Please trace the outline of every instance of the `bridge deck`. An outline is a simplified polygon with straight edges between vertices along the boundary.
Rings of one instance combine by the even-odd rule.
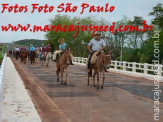
[[[3,80],[3,91],[2,108],[2,113],[0,113],[0,116],[2,116],[2,118],[0,118],[0,122],[2,119],[2,122],[41,122],[41,120],[30,98],[27,92],[19,75],[16,71],[12,62],[10,58],[7,57],[5,61],[5,70]]]
[[[106,78],[104,86],[104,89],[100,89],[98,90],[92,86],[92,78],[90,82],[91,86],[87,86],[87,82],[86,71],[85,67],[77,66],[69,66],[68,85],[66,86],[61,86],[60,83],[56,82],[56,67],[54,62],[51,62],[49,68],[41,66],[39,62],[33,65],[31,65],[28,61],[26,65],[19,62],[14,59],[12,59],[19,73],[23,80],[26,87],[29,91],[31,97],[42,119],[48,121],[63,120],[63,118],[68,121],[70,120],[74,122],[109,122],[107,121],[116,122],[127,122],[125,121],[134,122],[138,121],[143,122],[148,122],[153,121],[153,110],[154,112],[153,103],[153,91],[152,93],[153,86],[153,82],[145,79],[137,78],[119,74],[113,73],[106,73]],[[161,93],[160,99],[160,121],[163,120],[163,116],[161,116],[163,113],[163,96]],[[161,84],[159,88],[163,90],[163,84]]]

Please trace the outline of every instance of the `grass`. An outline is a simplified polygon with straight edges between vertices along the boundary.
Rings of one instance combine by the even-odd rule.
[[[2,49],[5,54],[6,50],[7,50],[5,45],[0,45],[0,50],[1,48],[0,55],[0,65],[1,65],[3,58],[2,51]]]

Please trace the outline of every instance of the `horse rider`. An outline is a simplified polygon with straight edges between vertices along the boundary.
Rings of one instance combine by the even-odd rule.
[[[46,48],[43,43],[41,48],[40,46],[40,52],[39,57],[41,58],[42,53],[45,53],[46,52]]]
[[[101,38],[101,33],[98,31],[96,31],[94,36],[96,37],[94,38],[89,42],[87,47],[90,54],[89,53],[88,63],[88,67],[89,71],[87,71],[91,74],[89,75],[92,76],[91,61],[91,59],[92,55],[96,52],[99,53],[100,52],[106,48],[106,44],[104,40],[102,39]]]
[[[20,52],[20,48],[17,46],[14,50],[14,55],[17,56],[18,56]]]
[[[38,49],[37,45],[34,46],[36,53],[38,50]]]
[[[68,48],[68,45],[65,43],[63,38],[60,38],[58,41],[59,44],[60,42],[59,46],[59,50],[54,52],[53,59],[53,61],[56,61],[57,54],[61,54],[60,53]],[[73,65],[72,61],[72,57],[71,56],[70,64]]]
[[[35,45],[36,56],[38,59],[38,49],[37,45]]]
[[[29,49],[30,53],[30,57],[32,53],[35,49],[35,48],[31,43]]]
[[[51,53],[51,48],[49,43],[46,48],[46,56],[50,55]]]
[[[46,54],[50,53],[51,48],[49,43],[46,48]]]
[[[25,46],[22,46],[20,50],[23,51],[27,50],[26,49]]]
[[[20,51],[19,47],[17,46],[14,50],[14,52]]]

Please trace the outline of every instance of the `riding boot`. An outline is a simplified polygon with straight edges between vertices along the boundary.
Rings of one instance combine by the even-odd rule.
[[[70,63],[72,65],[74,65],[71,60]]]
[[[109,72],[108,69],[110,68],[106,68],[105,66],[105,72]]]
[[[108,69],[107,68],[105,68],[105,72],[110,72],[106,70]]]

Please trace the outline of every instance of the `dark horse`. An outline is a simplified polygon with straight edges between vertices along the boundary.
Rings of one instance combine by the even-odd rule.
[[[32,65],[33,63],[34,65],[36,56],[36,51],[32,51],[30,55],[30,59]]]
[[[57,80],[59,83],[59,74],[61,71],[61,85],[64,85],[62,84],[66,85],[67,83],[68,69],[68,62],[72,61],[71,60],[70,49],[67,49],[65,50],[61,53],[59,58],[58,58],[56,62],[57,68],[56,75],[57,73]],[[64,82],[63,80],[63,74],[65,69],[66,73],[66,77]]]
[[[13,52],[12,51],[10,48],[9,53],[10,57],[11,56]]]
[[[15,54],[16,59],[17,61],[20,56],[20,51],[16,51]]]
[[[23,61],[25,65],[26,64],[26,60],[28,55],[28,52],[25,50],[20,52],[20,57],[22,63]]]
[[[111,51],[107,52],[101,52],[98,54],[96,55],[98,55],[97,58],[96,62],[93,64],[92,63],[91,70],[93,69],[94,70],[93,79],[93,83],[94,87],[96,87],[95,82],[95,77],[97,74],[97,89],[99,89],[99,72],[102,71],[103,72],[103,76],[101,88],[102,90],[103,88],[105,77],[105,72],[106,68],[108,68],[110,64],[111,56]],[[88,73],[88,86],[89,84],[90,70],[89,68]]]

